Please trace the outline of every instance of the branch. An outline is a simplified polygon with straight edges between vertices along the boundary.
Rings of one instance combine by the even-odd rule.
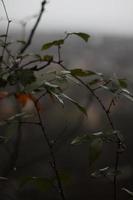
[[[0,57],[0,67],[2,64],[5,52],[7,40],[8,38],[9,28],[11,21],[9,18],[7,10],[5,5],[4,0],[1,0],[4,10],[6,15],[7,21],[8,22],[6,30],[4,43],[1,56]]]
[[[81,83],[92,95],[97,101],[101,107],[104,112],[109,123],[112,130],[113,131],[115,131],[115,128],[110,116],[109,110],[107,109],[106,108],[101,100],[97,95],[94,90],[90,87],[81,79],[75,75],[72,76]],[[122,146],[122,145],[121,141],[119,137],[116,132],[116,152],[115,156],[116,155],[114,167],[114,178],[113,182],[114,188],[114,200],[117,200],[117,175],[119,164],[120,154],[120,150]],[[57,48],[58,57],[58,61],[56,63],[54,60],[54,63],[58,65],[65,70],[69,70],[62,64],[61,55],[61,49],[59,44]],[[112,103],[111,104],[112,106]]]
[[[37,28],[43,14],[45,5],[46,5],[46,0],[43,0],[41,4],[41,9],[38,17],[36,21],[34,27],[33,25],[33,29],[32,29],[28,39],[27,42],[20,51],[19,54],[25,53],[23,52],[29,47],[31,43],[35,32]]]
[[[65,197],[63,188],[59,173],[57,168],[56,159],[54,154],[53,147],[46,133],[43,123],[38,107],[37,103],[35,101],[35,106],[37,113],[41,129],[45,140],[48,146],[50,155],[51,156],[51,160],[50,164],[55,174],[56,178],[59,191],[60,196],[62,200],[65,200]]]

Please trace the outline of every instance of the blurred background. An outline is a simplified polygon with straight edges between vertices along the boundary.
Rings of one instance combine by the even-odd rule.
[[[66,66],[72,68],[79,67],[104,73],[107,77],[116,74],[120,77],[128,80],[130,90],[133,91],[133,68],[133,11],[133,1],[129,0],[55,0],[48,0],[44,14],[28,52],[40,52],[40,48],[44,43],[64,37],[64,32],[85,32],[91,35],[88,43],[85,43],[75,36],[72,36],[65,44],[62,50],[63,59]],[[94,200],[101,199],[113,200],[113,187],[112,180],[90,178],[88,170],[88,147],[84,145],[73,147],[70,143],[75,136],[90,132],[96,132],[109,127],[102,111],[96,102],[83,87],[81,96],[81,89],[72,84],[71,89],[67,92],[73,97],[87,107],[88,118],[84,117],[72,104],[66,102],[66,107],[62,108],[57,102],[53,103],[47,98],[41,102],[45,110],[43,116],[47,131],[51,140],[57,138],[57,143],[55,146],[55,152],[59,169],[64,176],[69,178],[64,182],[67,199],[72,200],[90,199]],[[20,147],[19,158],[17,162],[17,169],[9,175],[14,181],[9,184],[6,191],[12,196],[16,194],[17,188],[14,177],[37,176],[49,177],[52,173],[49,167],[49,158],[47,146],[43,141],[41,133],[39,128],[30,125],[23,127],[23,135]],[[127,146],[126,152],[122,156],[120,162],[120,168],[124,174],[120,174],[119,183],[119,195],[121,200],[127,199],[128,195],[121,191],[122,186],[133,190],[132,186],[133,182],[132,136],[133,125],[132,121],[133,117],[133,103],[123,98],[113,110],[111,117],[114,122],[116,129],[120,129],[125,138]],[[9,40],[25,40],[28,36],[31,29],[34,24],[37,15],[40,8],[41,0],[26,1],[11,0],[13,1],[4,0],[8,13],[9,17],[12,21],[9,34]],[[58,199],[57,193],[53,190],[41,191],[30,184],[19,191],[17,199],[28,200],[44,199],[53,200],[53,194],[55,195],[54,200]],[[95,169],[102,168],[107,166],[114,167],[115,150],[113,145],[105,145],[101,158],[96,164]],[[0,146],[1,166],[1,176],[10,159],[10,155],[3,144]],[[6,17],[1,3],[0,5],[0,35],[5,32],[7,24]],[[98,94],[102,98],[105,105],[108,105],[110,97],[108,93],[100,91]],[[7,104],[1,104],[0,118],[4,115],[6,109],[10,102],[6,102]],[[11,140],[7,145],[10,152],[12,152],[14,140]],[[11,127],[2,127],[1,132],[11,131]],[[55,50],[50,50],[50,53],[56,54]],[[9,197],[3,197],[4,200]]]

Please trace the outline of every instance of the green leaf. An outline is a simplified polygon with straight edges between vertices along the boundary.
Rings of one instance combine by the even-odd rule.
[[[22,40],[17,40],[17,42],[22,44],[25,45],[26,43],[26,41]]]
[[[118,82],[121,88],[127,88],[128,85],[127,84],[126,79],[118,79]]]
[[[30,84],[36,80],[36,78],[34,74],[34,71],[33,71],[29,69],[21,69],[14,73],[9,75],[7,79],[10,84],[10,85],[14,85],[19,82],[23,85],[25,86],[29,84]]]
[[[8,81],[10,85],[15,85],[17,82],[17,76],[15,74],[11,74],[7,77],[7,81]]]
[[[89,146],[89,163],[90,167],[93,165],[96,160],[100,157],[102,150],[103,144],[103,140],[101,138],[97,138],[93,140],[92,141]]]
[[[92,71],[86,70],[84,70],[80,68],[76,68],[71,70],[70,71],[72,76],[86,77],[87,76],[96,75],[96,73]]]
[[[67,94],[62,93],[61,96],[65,98],[75,105],[79,110],[87,116],[87,113],[86,108],[82,106],[77,102],[71,98],[66,95]]]
[[[86,42],[88,42],[88,40],[90,37],[90,35],[82,32],[73,32],[75,33],[71,33],[78,36]]]
[[[46,50],[54,46],[59,46],[64,44],[64,40],[62,39],[58,40],[56,40],[52,42],[47,43],[42,46],[41,50]]]
[[[87,142],[91,142],[90,141],[92,138],[92,136],[88,134],[86,134],[82,136],[78,136],[72,140],[71,144],[73,145],[77,144],[75,145],[85,143]]]
[[[19,81],[20,79],[20,81],[24,86],[28,84],[30,84],[36,80],[36,78],[33,71],[29,69],[25,69],[18,71],[18,76],[17,74]]]
[[[103,132],[95,132],[97,133],[90,134],[90,133],[80,136],[78,136],[75,138],[74,139],[71,143],[72,144],[76,144],[87,143],[85,142],[89,143],[93,141],[94,139],[99,138],[103,138],[104,134]]]
[[[51,55],[46,55],[42,57],[41,60],[44,61],[49,62],[53,60],[53,56]]]
[[[47,190],[48,189],[52,186],[52,181],[51,180],[47,178],[37,177],[21,177],[23,178],[19,178],[18,183],[19,181],[19,186],[22,187],[29,183],[36,186],[37,188],[43,191]]]

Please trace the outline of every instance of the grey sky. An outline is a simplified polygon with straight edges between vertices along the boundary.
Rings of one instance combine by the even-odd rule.
[[[61,29],[64,31],[71,31],[80,30],[89,31],[112,32],[118,34],[133,35],[133,0],[49,0],[47,5],[45,15],[44,13],[43,19],[40,25],[41,28],[45,27],[45,30],[50,29],[56,30]],[[36,13],[39,9],[41,0],[5,0],[5,2],[10,18],[15,19],[13,18],[22,19],[26,16],[29,16]],[[3,12],[1,11],[0,16],[3,16]],[[0,4],[0,11],[2,7]]]

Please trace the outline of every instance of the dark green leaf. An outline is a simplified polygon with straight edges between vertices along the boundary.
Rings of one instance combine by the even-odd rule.
[[[84,77],[94,75],[96,75],[96,73],[92,71],[86,70],[84,70],[80,68],[77,68],[70,70],[72,76],[77,76]]]
[[[19,81],[20,79],[20,81],[24,86],[28,84],[30,84],[36,80],[36,78],[33,71],[29,69],[25,69],[18,71],[18,76],[17,74]]]
[[[7,81],[8,81],[10,85],[15,85],[17,82],[17,76],[14,74],[12,74],[7,77]]]
[[[36,80],[36,78],[33,71],[29,69],[20,69],[22,70],[18,70],[17,72],[10,75],[9,75],[7,79],[10,84],[13,85],[17,83],[18,82],[19,82],[23,85],[25,86],[29,84],[30,84]]]
[[[86,42],[88,42],[88,40],[90,37],[90,35],[82,32],[74,32],[76,33],[71,33],[77,35],[78,36],[84,40]]]
[[[53,60],[53,56],[51,55],[46,55],[42,57],[41,60],[48,62],[52,61]]]
[[[97,138],[93,140],[92,141],[89,146],[89,164],[91,167],[93,163],[94,165],[94,163],[100,156],[102,151],[103,143],[102,139],[101,138]]]
[[[90,142],[92,138],[92,136],[88,134],[82,136],[78,136],[72,140],[71,144],[73,145],[78,144],[87,143],[85,142]]]
[[[26,41],[22,40],[17,40],[17,42],[22,44],[25,45],[26,43]]]
[[[29,183],[34,185],[39,189],[43,191],[47,190],[48,189],[52,186],[52,181],[50,179],[39,177],[21,177],[23,178],[19,178],[18,183],[19,181],[19,186],[22,187],[26,185],[26,184],[30,184]]]
[[[64,40],[62,39],[60,40],[56,40],[52,42],[47,43],[42,46],[41,50],[46,50],[54,46],[59,46],[64,44]]]
[[[119,84],[121,88],[127,88],[127,84],[126,79],[118,79]]]
[[[78,109],[86,115],[87,115],[87,113],[86,108],[82,106],[77,102],[71,98],[67,96],[67,95],[62,93],[61,96],[65,98],[75,105]]]

